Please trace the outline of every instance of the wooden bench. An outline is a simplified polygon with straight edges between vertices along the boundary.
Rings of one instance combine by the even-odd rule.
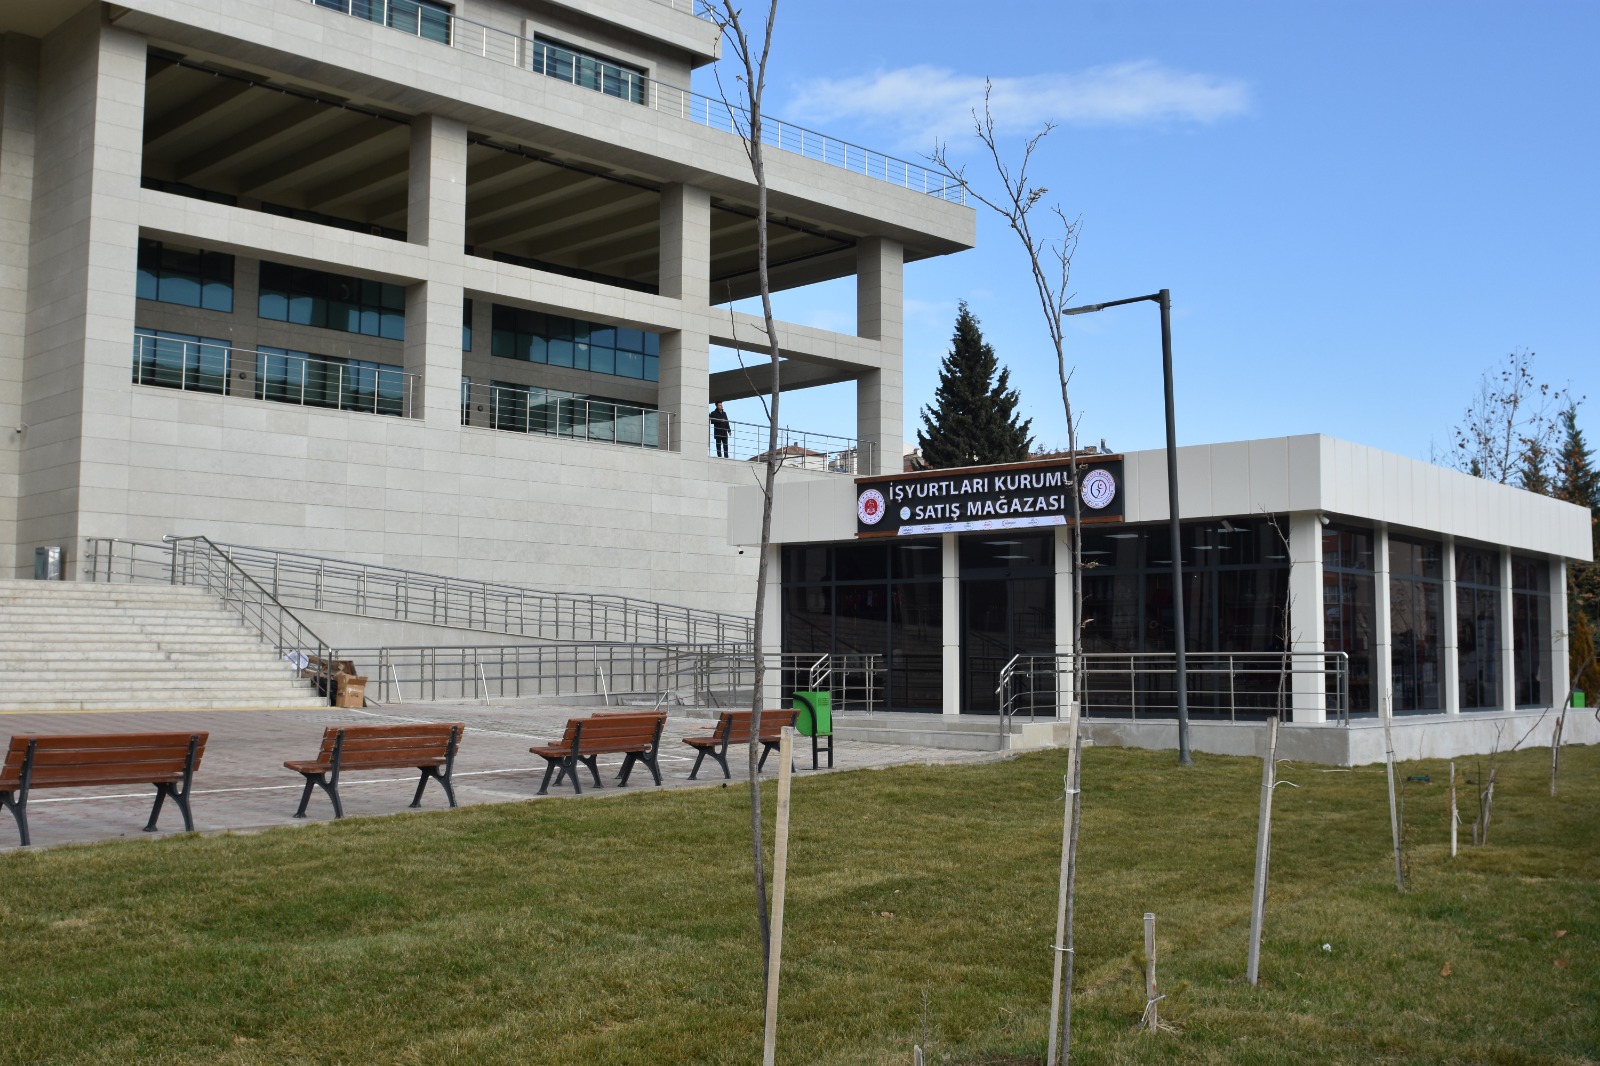
[[[157,792],[145,832],[155,832],[164,801],[170,795],[181,812],[186,832],[195,830],[188,800],[194,773],[199,767],[208,737],[206,732],[186,733],[75,735],[25,735],[12,737],[0,775],[0,804],[12,812],[17,822],[23,847],[31,843],[26,811],[30,792],[33,788],[152,784]]]
[[[305,776],[305,785],[295,817],[303,819],[314,787],[321,787],[331,799],[337,819],[344,816],[338,789],[341,773],[348,770],[368,770],[417,768],[422,772],[410,807],[418,808],[429,778],[440,781],[452,809],[457,805],[451,781],[454,759],[464,727],[462,723],[421,724],[385,726],[327,726],[319,753],[314,760],[286,761],[284,766]]]
[[[709,754],[722,768],[725,778],[731,778],[726,754],[730,744],[748,744],[751,735],[752,711],[728,711],[722,713],[712,734],[708,736],[685,737],[682,741],[697,750],[697,757],[688,779],[695,780],[704,758]],[[778,748],[783,727],[794,725],[798,712],[794,709],[763,709],[759,742],[763,749],[757,767],[758,772],[762,769],[769,754]]]
[[[576,794],[582,794],[577,769],[580,763],[588,767],[596,788],[602,787],[597,765],[597,757],[602,754],[625,754],[617,784],[625,787],[635,762],[642,762],[650,771],[658,787],[662,782],[657,760],[661,735],[667,716],[664,711],[602,713],[586,718],[569,719],[562,739],[555,744],[531,747],[530,751],[546,759],[547,767],[538,795],[546,794],[554,772],[557,786],[569,775]]]

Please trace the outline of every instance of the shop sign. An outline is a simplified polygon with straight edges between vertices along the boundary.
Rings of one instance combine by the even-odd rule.
[[[857,479],[856,513],[858,537],[917,535],[1058,526],[1071,522],[1074,494],[1080,499],[1083,522],[1115,522],[1123,520],[1123,461],[1120,455],[1078,459],[1078,484],[1074,486],[1069,462],[1057,459],[999,466],[959,468]]]

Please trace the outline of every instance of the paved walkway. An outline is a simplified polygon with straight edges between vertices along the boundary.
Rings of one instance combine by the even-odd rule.
[[[332,724],[381,724],[408,721],[462,721],[467,725],[452,780],[461,805],[534,800],[546,766],[528,747],[558,740],[568,717],[593,713],[594,707],[430,703],[398,704],[364,710],[229,710],[26,713],[0,711],[0,739],[19,734],[208,731],[211,737],[190,799],[196,827],[201,832],[239,831],[333,819],[331,805],[320,789],[314,794],[304,821],[292,818],[304,779],[282,766],[285,760],[314,758],[325,726]],[[28,808],[33,847],[121,838],[145,839],[182,830],[182,816],[170,801],[163,807],[159,834],[142,833],[155,792],[151,787],[42,789],[31,793]],[[407,810],[417,779],[415,772],[354,772],[341,779],[340,791],[347,817],[396,814]],[[665,788],[717,787],[722,780],[718,766],[707,758],[697,782],[687,780],[695,754],[679,738],[711,729],[712,719],[671,711],[664,733],[660,764]],[[995,754],[909,746],[840,742],[835,760],[837,771],[896,765],[986,761]],[[584,777],[584,799],[654,789],[647,767],[636,766],[626,791],[613,787],[623,756],[601,757],[603,789],[594,790]],[[796,737],[796,766],[799,776],[811,776],[809,738]],[[0,851],[17,847],[14,819],[0,812]],[[443,810],[447,804],[436,782],[428,785],[422,809]],[[729,758],[735,781],[742,779],[743,755]],[[571,789],[552,787],[549,798],[572,797]],[[776,777],[775,757],[769,759],[765,777]]]

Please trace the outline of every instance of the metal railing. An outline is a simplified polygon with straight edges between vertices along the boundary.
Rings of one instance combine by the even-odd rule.
[[[671,413],[604,400],[554,394],[530,395],[527,389],[474,383],[466,386],[462,414],[462,425],[654,449],[671,448]]]
[[[877,474],[872,442],[863,443],[853,439],[790,428],[780,427],[778,431],[778,454],[784,468],[812,470],[857,475]],[[769,426],[730,421],[727,447],[723,448],[713,430],[708,453],[717,458],[726,450],[728,458],[753,462],[764,462],[770,445]]]
[[[871,712],[879,708],[884,690],[884,657],[877,654],[832,655],[825,653],[799,653],[785,652],[780,656],[780,700],[787,702],[795,691],[828,691],[831,696],[831,706],[834,713]]]
[[[1168,718],[1176,717],[1175,652],[1147,653],[1091,653],[1048,656],[1015,656],[1002,668],[997,689],[1004,732],[1015,715],[1058,717],[1071,698],[1075,671],[1082,667],[1081,685],[1077,692],[1085,717]],[[1327,719],[1349,724],[1349,664],[1346,652],[1261,652],[1189,652],[1187,656],[1188,708],[1193,717],[1260,720],[1284,708],[1293,721],[1297,678],[1315,676],[1323,693]]]
[[[378,24],[541,75],[553,77],[710,128],[741,136],[748,127],[747,113],[726,103],[651,79],[637,72],[521,36],[517,33],[474,22],[436,8],[424,8],[419,16],[416,0],[306,0],[309,4]],[[964,206],[966,202],[966,186],[943,173],[767,116],[763,122],[762,144]],[[669,5],[683,11],[695,6],[687,0],[675,0]]]
[[[419,377],[395,367],[352,365],[336,360],[231,347],[227,344],[135,334],[131,377],[134,384],[223,395],[243,396],[290,404],[409,418],[414,416]]]
[[[204,587],[214,594],[249,627],[257,631],[265,643],[270,644],[289,669],[299,675],[313,658],[328,670],[339,656],[336,650],[318,635],[207,536],[169,537],[169,563],[165,584]],[[98,538],[90,538],[92,548]]]
[[[544,591],[511,584],[478,581],[307,554],[225,543],[217,546],[239,570],[251,576],[275,601],[315,610],[564,641],[711,644],[724,645],[750,641],[753,625],[746,616],[696,609],[621,596]],[[187,548],[171,542],[153,543],[111,538],[87,538],[84,575],[95,581],[165,581],[173,574],[181,584],[194,563]]]
[[[510,699],[598,699],[608,705],[632,697],[652,699],[657,707],[669,701],[710,707],[747,705],[753,682],[753,667],[748,646],[735,645],[546,644],[540,645],[414,646],[343,649],[340,654],[372,671],[366,692],[383,703]]]

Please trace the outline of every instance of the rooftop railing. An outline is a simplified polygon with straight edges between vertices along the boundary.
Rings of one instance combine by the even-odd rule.
[[[877,473],[871,442],[862,443],[857,440],[802,430],[779,427],[777,455],[784,468],[814,470],[858,476]],[[769,426],[731,421],[725,448],[713,430],[709,446],[709,455],[753,462],[764,462],[770,445]]]
[[[305,0],[312,5],[337,12],[634,103],[702,126],[741,136],[748,127],[748,113],[725,102],[651,79],[638,71],[508,31],[472,21],[415,0]],[[966,187],[938,171],[877,152],[768,116],[764,119],[762,144],[957,204],[966,204]],[[674,8],[703,16],[702,6],[690,0],[657,0]]]
[[[224,395],[244,396],[284,403],[400,417],[413,417],[419,377],[395,367],[318,358],[285,351],[259,351],[233,347],[225,342],[205,339],[195,341],[138,333],[134,337],[132,379],[134,384]]]

